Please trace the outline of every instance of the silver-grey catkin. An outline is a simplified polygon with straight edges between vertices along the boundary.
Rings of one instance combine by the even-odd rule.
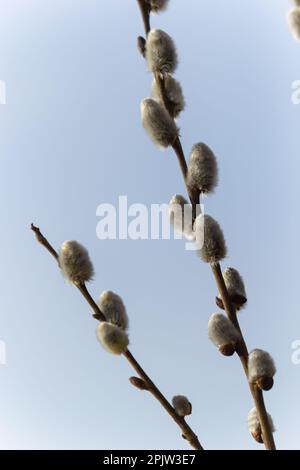
[[[269,353],[263,350],[259,349],[255,349],[249,354],[248,361],[248,381],[251,383],[255,383],[258,379],[263,378],[273,378],[276,372],[276,367],[273,359]]]
[[[224,315],[219,313],[214,313],[210,318],[208,324],[208,335],[210,340],[218,347],[232,343],[235,344],[241,340],[241,336],[239,332],[228,318]]]
[[[200,214],[196,219],[194,225],[195,232],[196,238],[196,243],[198,250],[197,252],[198,254],[204,262],[212,264],[218,263],[220,261],[226,256],[227,252],[226,244],[222,229],[221,228],[217,221],[210,216],[205,214]]]
[[[178,415],[183,417],[191,414],[192,412],[192,406],[187,397],[186,397],[182,395],[173,396],[172,403],[175,410]]]
[[[60,249],[58,262],[61,269],[66,279],[74,283],[82,283],[90,281],[92,279],[94,272],[92,263],[89,257],[88,251],[82,245],[75,241],[65,241],[62,245]]]
[[[129,341],[127,333],[124,330],[113,324],[108,322],[100,322],[97,327],[96,332],[97,338],[104,348],[109,352],[113,354],[119,355],[126,351]]]
[[[262,443],[263,443],[262,432],[262,431],[259,419],[256,408],[252,408],[249,413],[247,419],[248,427],[249,431],[257,442]],[[267,414],[272,434],[273,433],[275,432],[275,427],[271,416],[268,412]]]
[[[154,73],[167,74],[172,74],[176,69],[178,62],[177,54],[175,45],[172,38],[165,32],[159,29],[152,29],[149,33],[147,38],[146,49],[146,58],[149,70]]]
[[[246,294],[244,282],[240,274],[236,269],[231,267],[227,267],[223,272],[223,276],[226,287],[230,298],[236,309],[238,310],[244,307],[247,300],[247,296]],[[218,296],[218,301],[220,304],[222,300],[220,296]]]
[[[182,234],[189,240],[195,240],[195,235],[193,229],[193,214],[192,207],[185,198],[181,195],[174,195],[169,203],[169,211],[170,221],[174,226],[175,231],[180,234]]]
[[[168,108],[174,118],[177,118],[182,111],[184,110],[185,106],[185,100],[183,94],[182,88],[179,82],[169,75],[167,75],[164,81],[165,87],[165,91],[168,102]],[[155,100],[161,102],[161,97],[157,83],[156,79],[154,79],[152,85],[152,95]]]
[[[289,28],[294,38],[298,41],[300,41],[300,6],[298,6],[293,8],[288,12],[287,17]]]
[[[128,328],[128,317],[125,306],[121,297],[115,293],[109,290],[102,293],[97,303],[100,309],[104,315],[106,319],[106,321],[116,325],[125,330]]]
[[[150,6],[151,11],[155,13],[166,10],[166,9],[168,6],[169,0],[146,0],[147,2]]]
[[[193,189],[196,189],[202,193],[207,194],[213,192],[218,182],[218,170],[217,161],[213,151],[204,143],[196,143],[193,147],[189,160],[187,179],[188,186]]]
[[[145,129],[152,140],[155,144],[162,148],[166,148],[174,143],[174,142],[178,136],[179,131],[175,123],[165,108],[155,100],[151,98],[145,98],[141,103],[141,113],[142,123]]]

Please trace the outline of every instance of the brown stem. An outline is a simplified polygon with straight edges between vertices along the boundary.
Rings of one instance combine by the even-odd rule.
[[[180,417],[172,406],[149,377],[134,357],[131,352],[127,349],[123,354],[142,380],[146,382],[149,391],[159,402],[180,428],[184,436],[195,450],[203,450],[203,449],[196,435],[186,422],[184,418]],[[78,289],[91,307],[93,311],[93,317],[99,321],[105,321],[106,319],[103,313],[93,299],[90,294],[85,284],[81,283],[82,284],[74,284]],[[39,243],[41,243],[54,258],[58,262],[59,257],[57,252],[43,235],[39,228],[31,224],[31,230],[34,232]]]
[[[145,32],[146,36],[147,36],[150,30],[150,8],[148,3],[144,0],[137,0],[141,13],[144,25]]]
[[[232,304],[224,281],[220,265],[216,264],[211,266],[226,312],[229,318],[241,334],[242,339],[239,350],[239,356],[246,375],[248,375],[248,351],[237,317],[235,309]],[[276,450],[273,434],[270,425],[265,405],[262,391],[254,384],[249,384],[256,408],[261,426],[265,447],[269,450]],[[193,219],[197,216],[200,200],[201,193],[194,193],[189,187],[187,183],[187,164],[179,136],[174,143],[173,148],[176,154],[188,194],[192,205]],[[173,117],[165,87],[165,83],[164,79],[159,73],[155,73],[154,75],[160,95],[161,100],[171,117]],[[138,0],[139,4],[145,3],[144,0]],[[150,21],[148,16],[149,24]]]

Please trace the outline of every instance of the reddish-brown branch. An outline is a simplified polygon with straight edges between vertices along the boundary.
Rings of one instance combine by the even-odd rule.
[[[147,385],[148,390],[159,402],[180,428],[184,437],[195,450],[203,450],[198,438],[184,419],[178,415],[173,407],[146,373],[138,362],[128,349],[122,354],[124,356],[139,376]],[[99,321],[105,321],[105,316],[91,296],[85,284],[81,283],[82,284],[74,284],[78,289],[91,307],[93,311],[93,317]],[[58,263],[59,255],[41,232],[39,228],[31,224],[31,230],[34,232],[39,243],[47,249],[47,250],[55,259]]]
[[[226,312],[229,318],[241,334],[242,340],[239,349],[239,355],[246,377],[248,373],[248,351],[237,317],[235,309],[232,304],[224,281],[220,265],[216,264],[211,266],[223,303]],[[262,391],[255,385],[249,384],[250,389],[258,415],[262,430],[263,438],[265,446],[268,450],[275,450],[276,448],[265,405]],[[187,172],[188,168],[179,136],[174,143],[173,148],[177,157],[181,171],[192,206],[193,212],[193,218],[194,220],[199,210],[200,198],[201,194],[192,192],[187,183]],[[171,117],[173,117],[166,92],[164,79],[159,73],[155,73],[154,76],[160,95],[161,100]],[[146,23],[143,15],[143,19],[145,28],[146,37],[151,27],[149,11],[147,16],[145,8],[141,8],[146,18]],[[140,6],[146,2],[143,0],[137,0]]]

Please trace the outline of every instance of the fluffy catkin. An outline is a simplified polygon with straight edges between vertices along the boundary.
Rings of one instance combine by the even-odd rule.
[[[180,83],[171,76],[167,75],[164,80],[166,96],[169,104],[168,108],[174,118],[178,117],[180,113],[184,110],[185,106],[185,101]],[[154,78],[152,85],[152,95],[155,100],[161,102],[161,97],[157,83],[157,82]]]
[[[223,272],[223,276],[226,287],[231,300],[237,310],[239,310],[244,307],[246,302],[247,302],[247,298],[244,283],[242,278],[239,272],[235,269],[231,267],[227,267]],[[218,306],[224,309],[223,303],[221,297],[218,295],[216,300]]]
[[[110,353],[118,355],[122,354],[126,350],[129,343],[128,335],[124,330],[113,324],[108,322],[101,322],[97,327],[96,332],[97,338],[104,348]]]
[[[196,218],[194,226],[196,237],[196,242],[198,249],[198,254],[204,262],[212,264],[216,263],[222,260],[226,255],[227,251],[225,239],[221,228],[217,221],[216,221],[210,216],[205,214],[201,214]]]
[[[128,328],[128,318],[125,306],[120,296],[115,293],[111,291],[104,291],[101,295],[97,303],[100,309],[106,318],[107,322],[114,324],[125,330]]]
[[[188,240],[194,240],[195,236],[193,230],[193,226],[192,207],[184,197],[180,195],[174,195],[169,203],[169,209],[170,221],[174,226],[175,231],[179,233],[184,235]]]
[[[183,417],[191,414],[192,412],[192,406],[187,397],[181,395],[173,396],[172,403],[175,410],[178,415]]]
[[[91,280],[94,272],[92,263],[89,257],[88,251],[82,245],[75,241],[65,241],[62,245],[60,249],[58,262],[61,269],[66,279],[74,283],[82,283],[87,282]]]
[[[188,169],[187,181],[189,188],[196,189],[202,193],[207,194],[213,192],[218,182],[218,170],[217,161],[215,156],[213,152],[206,144],[202,143],[198,143],[194,145],[194,146],[190,155]]]
[[[260,349],[255,349],[249,354],[248,361],[248,381],[251,383],[256,383],[261,389],[265,390],[269,390],[273,385],[273,377],[276,372],[276,367],[273,359],[269,353]]]
[[[146,58],[149,70],[154,73],[168,74],[172,74],[176,69],[178,61],[176,49],[174,43],[172,39],[168,34],[161,30],[157,29],[152,29],[148,35],[146,46]]]
[[[176,125],[165,108],[152,98],[147,98],[141,101],[141,113],[142,123],[145,129],[152,140],[155,144],[163,148],[166,148],[174,143],[178,135],[178,129]]]
[[[169,0],[146,0],[149,5],[152,12],[157,13],[164,10],[168,7]]]
[[[232,355],[235,351],[237,343],[241,340],[241,336],[239,332],[228,318],[222,314],[216,313],[210,317],[208,324],[208,334],[209,338],[220,350],[224,355]]]
[[[300,6],[296,6],[298,7],[293,8],[288,12],[287,17],[289,28],[294,38],[298,41],[300,41]]]
[[[261,427],[256,408],[252,408],[249,413],[247,419],[249,432],[250,432],[255,440],[260,443],[263,443],[262,432],[262,431]],[[273,434],[275,431],[274,423],[270,414],[267,414],[269,419],[270,427]]]

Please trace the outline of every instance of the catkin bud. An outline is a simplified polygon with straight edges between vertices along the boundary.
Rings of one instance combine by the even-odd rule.
[[[212,264],[217,263],[223,259],[226,255],[227,251],[226,244],[222,230],[218,222],[214,220],[211,216],[205,214],[201,214],[196,218],[194,226],[196,238],[196,242],[198,249],[198,254],[204,262]]]
[[[172,74],[175,70],[178,62],[176,49],[174,43],[172,39],[168,34],[161,30],[157,29],[152,29],[148,35],[146,46],[146,58],[149,70],[154,73],[168,74]]]
[[[231,267],[227,267],[223,272],[223,276],[224,280],[230,299],[237,311],[244,307],[246,302],[247,302],[247,298],[244,283],[242,278],[238,271]],[[223,301],[220,296],[216,296],[216,302],[220,308],[224,309]]]
[[[298,41],[300,41],[300,6],[296,6],[298,7],[293,8],[288,12],[287,17],[289,28],[294,38]]]
[[[65,241],[62,245],[60,249],[58,262],[61,269],[66,279],[76,284],[87,282],[91,280],[94,272],[92,263],[89,257],[88,251],[82,245],[75,241]]]
[[[153,99],[151,98],[147,98],[141,101],[141,112],[142,122],[145,129],[154,143],[159,146],[163,148],[167,148],[168,146],[172,145],[178,136],[178,129],[172,118],[170,116],[166,109]]]
[[[187,397],[180,395],[178,395],[173,397],[172,402],[174,408],[177,414],[182,417],[189,415],[192,413],[192,406]]]
[[[213,192],[218,182],[218,170],[217,161],[215,156],[213,152],[205,143],[199,143],[195,144],[190,155],[187,178],[187,184],[191,189],[195,189],[199,191],[204,194],[207,194]]]
[[[276,372],[276,367],[273,359],[269,353],[265,351],[259,349],[255,349],[249,354],[248,363],[248,379],[249,383],[256,383],[260,389],[267,391],[271,389],[274,383],[273,378]]]
[[[184,235],[188,240],[194,240],[195,236],[193,230],[193,220],[192,207],[184,197],[180,195],[174,195],[169,203],[169,209],[170,221],[174,226],[175,231],[179,233]]]
[[[252,408],[249,413],[247,419],[249,432],[250,432],[255,440],[259,443],[263,444],[263,440],[262,431],[261,427],[256,408]],[[274,423],[270,414],[267,414],[270,425],[270,427],[273,434],[275,431]]]
[[[150,10],[155,13],[157,13],[166,9],[168,5],[169,1],[170,0],[146,0],[150,7]]]
[[[97,338],[104,348],[110,353],[119,355],[126,351],[129,342],[128,335],[124,330],[113,324],[108,322],[101,322],[97,327],[96,332]]]
[[[138,377],[132,376],[134,377],[130,377],[129,380],[131,384],[140,390],[149,390],[149,388],[146,382],[142,379]]]
[[[137,46],[139,51],[143,57],[145,57],[146,51],[146,40],[141,36],[140,35],[137,39]]]
[[[107,322],[114,324],[125,330],[128,328],[128,318],[125,306],[120,296],[115,293],[111,291],[103,291],[97,303],[100,309],[104,315]]]
[[[185,101],[180,83],[171,76],[167,75],[164,80],[165,90],[166,97],[168,101],[168,109],[174,118],[178,117],[180,113],[184,110],[185,106]],[[152,85],[152,95],[155,100],[161,102],[161,97],[159,89],[156,81],[154,78]]]
[[[208,335],[210,340],[218,347],[220,352],[225,356],[229,356],[233,355],[236,350],[238,344],[241,339],[240,333],[228,318],[222,314],[214,313],[210,318],[208,324]]]

